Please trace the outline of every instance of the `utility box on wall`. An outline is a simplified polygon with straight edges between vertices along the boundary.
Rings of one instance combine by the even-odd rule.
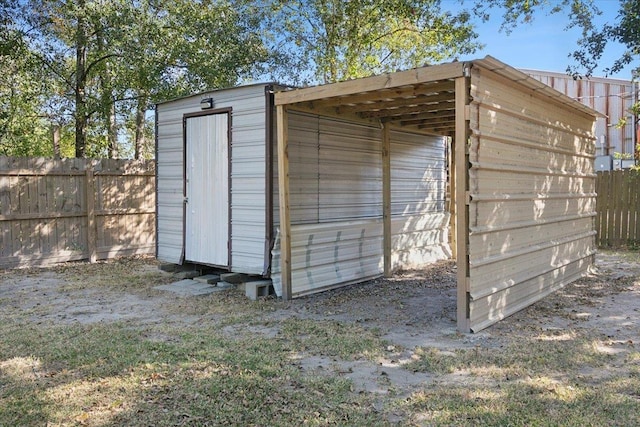
[[[595,160],[595,170],[598,171],[607,171],[612,170],[613,164],[613,160],[612,156],[608,155],[604,155],[606,156],[597,156]]]

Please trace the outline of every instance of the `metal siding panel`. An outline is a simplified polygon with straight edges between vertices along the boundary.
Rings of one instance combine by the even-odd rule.
[[[484,70],[474,70],[472,77],[471,131],[469,184],[470,192],[469,221],[469,313],[471,329],[477,331],[527,306],[584,274],[591,263],[595,248],[593,217],[595,213],[595,177],[593,173],[593,154],[595,150],[591,133],[593,122],[554,103],[545,103],[543,99],[523,94],[515,84],[508,84]],[[574,90],[565,86],[562,90]]]
[[[449,215],[446,211],[445,202],[446,195],[445,140],[441,137],[434,137],[392,130],[390,151],[391,159],[392,262],[392,269],[409,268],[416,268],[433,261],[450,258],[451,252],[448,242],[448,233]]]
[[[538,198],[537,193],[528,194],[523,197],[530,197],[530,200],[499,200],[493,199],[476,201],[470,205],[470,225],[477,231],[502,227],[509,224],[516,225],[533,221],[537,224],[548,221],[561,221],[569,215],[576,216],[586,216],[592,214],[595,210],[594,194],[589,194],[579,198],[571,198],[567,197],[563,199],[563,195],[568,193],[560,193],[559,199]],[[505,177],[496,174],[485,179],[501,179]],[[510,185],[506,190],[517,196]],[[478,192],[473,195],[479,198]],[[496,190],[492,187],[489,191]],[[482,177],[474,174],[474,176]]]
[[[297,296],[367,279],[381,275],[383,270],[382,233],[382,192],[381,133],[379,127],[293,112],[289,113],[289,140],[292,267],[292,295]],[[396,267],[404,267],[422,265],[427,262],[448,257],[447,234],[448,218],[444,202],[446,181],[444,139],[395,131],[391,139],[397,154],[392,156],[396,169],[392,177],[397,194],[392,200],[396,217],[393,222]],[[281,293],[279,270],[279,242],[277,238],[273,253],[272,279],[277,293]]]
[[[382,223],[380,219],[358,221],[336,222],[320,224],[292,226],[292,281],[293,285],[292,294],[296,296],[318,291],[341,284],[356,281],[360,281],[380,275],[382,271]]]
[[[517,286],[510,287],[473,302],[470,308],[470,319],[474,331],[479,331],[508,316],[528,306],[533,302],[541,299],[553,292],[582,277],[591,264],[590,256],[578,260],[549,272],[538,275],[529,280],[522,282]]]
[[[291,224],[317,223],[319,219],[318,195],[319,191],[319,119],[315,116],[292,112],[289,115],[289,144],[290,206]]]
[[[363,280],[379,275],[382,269],[381,174],[381,159],[379,130],[368,126],[290,111],[289,132],[290,198],[292,229],[292,295],[298,296],[346,283]],[[279,249],[277,245],[274,251],[272,278],[277,290],[279,269]]]
[[[168,117],[173,114],[171,105],[159,105],[157,113],[157,136],[158,140],[157,155],[157,186],[156,190],[157,204],[157,215],[158,230],[157,234],[158,248],[157,258],[161,261],[179,264],[181,260],[183,241],[182,237],[183,229],[183,150],[182,115],[178,120]]]
[[[381,129],[370,126],[325,118],[321,118],[319,124],[319,222],[382,217],[382,175],[381,152]]]
[[[232,155],[231,178],[232,192],[231,196],[232,258],[232,271],[254,274],[262,274],[264,267],[264,259],[266,228],[265,220],[266,200],[265,194],[266,184],[265,132],[266,118],[264,95],[264,89],[256,97],[243,100],[234,105],[232,128]]]

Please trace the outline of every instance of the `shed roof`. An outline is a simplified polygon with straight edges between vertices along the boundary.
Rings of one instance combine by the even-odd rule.
[[[371,120],[383,122],[392,122],[397,125],[432,134],[449,136],[453,133],[455,126],[455,78],[469,76],[469,70],[473,67],[481,67],[496,73],[534,92],[541,94],[578,111],[594,116],[597,112],[518,70],[490,56],[481,59],[422,67],[409,70],[318,86],[280,91],[275,94],[275,105],[293,105],[297,108],[331,116],[353,117],[362,120]]]

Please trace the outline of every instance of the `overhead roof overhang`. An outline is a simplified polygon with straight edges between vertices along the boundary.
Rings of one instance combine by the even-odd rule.
[[[401,127],[428,134],[451,136],[455,129],[455,79],[470,76],[469,69],[477,66],[494,72],[530,90],[544,95],[584,113],[594,115],[594,111],[554,89],[494,58],[488,56],[483,59],[430,66],[342,82],[311,87],[281,91],[275,94],[275,104],[323,115],[390,123]]]

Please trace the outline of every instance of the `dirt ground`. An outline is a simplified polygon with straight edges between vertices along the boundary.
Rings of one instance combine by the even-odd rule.
[[[429,373],[415,373],[401,367],[412,360],[416,348],[433,347],[444,353],[469,348],[505,346],[513,334],[535,335],[543,331],[556,331],[559,335],[571,330],[592,330],[594,336],[607,338],[605,352],[622,352],[640,342],[640,255],[636,252],[605,252],[597,255],[597,268],[588,276],[493,326],[476,334],[460,334],[456,331],[455,264],[451,262],[439,263],[425,270],[400,273],[394,279],[382,279],[285,302],[270,298],[253,305],[251,324],[235,323],[224,328],[224,332],[236,336],[243,334],[274,336],[278,334],[278,321],[286,318],[321,319],[355,323],[378,330],[388,343],[388,357],[375,363],[362,360],[349,361],[319,356],[303,357],[292,361],[302,369],[319,373],[338,374],[351,379],[356,390],[375,393],[409,392],[413,386],[433,380]],[[155,290],[153,286],[174,280],[170,273],[160,272],[152,259],[136,258],[94,265],[78,263],[45,269],[13,270],[0,272],[0,303],[4,308],[28,313],[31,322],[64,324],[126,321],[130,326],[143,328],[150,324],[169,324],[177,327],[220,320],[229,313],[202,313],[187,308],[216,296],[178,297],[172,293]],[[237,302],[245,298],[239,290],[231,290]],[[134,271],[137,278],[129,280],[125,273]],[[447,378],[447,382],[469,380],[462,378]],[[108,283],[104,282],[105,274],[110,274]]]

